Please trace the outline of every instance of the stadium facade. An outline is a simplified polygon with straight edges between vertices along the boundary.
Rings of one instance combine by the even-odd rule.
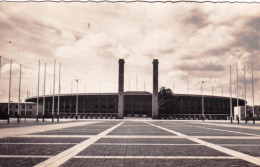
[[[124,91],[124,59],[119,59],[118,84],[118,93],[91,93],[67,94],[40,96],[39,101],[40,105],[44,105],[43,113],[39,113],[39,117],[50,117],[71,118],[117,118],[121,119],[124,117],[151,117],[155,119],[169,118],[174,119],[202,119],[202,95],[182,94],[174,94],[173,96],[172,103],[174,103],[174,107],[170,110],[166,112],[160,112],[158,98],[158,71],[159,61],[156,59],[153,60],[153,93],[142,91]],[[204,103],[204,113],[205,119],[228,119],[230,115],[230,98],[221,96],[211,96],[203,95]],[[234,107],[237,106],[237,99],[232,97],[232,114],[234,114]],[[37,97],[28,97],[25,102],[37,102]],[[245,102],[243,99],[239,99],[239,106],[244,106]],[[59,100],[59,107],[58,104],[58,98]],[[53,106],[53,100],[54,102],[54,109]],[[76,102],[78,97],[78,103]]]

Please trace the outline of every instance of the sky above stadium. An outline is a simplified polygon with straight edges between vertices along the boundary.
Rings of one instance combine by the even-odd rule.
[[[203,94],[211,95],[213,85],[213,95],[222,96],[222,85],[224,96],[229,96],[229,66],[232,65],[232,95],[236,98],[236,62],[238,62],[239,89],[238,94],[241,99],[244,95],[244,64],[246,68],[247,98],[249,104],[252,104],[251,62],[254,62],[254,76],[255,104],[260,105],[260,60],[260,4],[233,3],[108,3],[34,3],[0,2],[0,40],[1,72],[0,101],[7,101],[10,64],[10,60],[13,60],[12,77],[12,101],[18,101],[19,65],[22,64],[22,80],[21,87],[22,99],[26,98],[26,92],[30,89],[30,95],[36,95],[38,68],[38,61],[41,60],[40,85],[40,96],[43,92],[43,79],[44,63],[46,63],[46,94],[51,94],[53,87],[54,60],[56,60],[56,79],[55,89],[58,94],[58,81],[59,63],[61,63],[61,93],[67,93],[76,92],[76,83],[73,79],[79,79],[79,93],[118,92],[118,58],[125,58],[125,91],[147,91],[152,92],[152,59],[159,59],[159,87],[164,86],[173,89],[174,93],[188,93],[188,86],[190,94],[201,94],[201,86],[200,81],[205,81]]]

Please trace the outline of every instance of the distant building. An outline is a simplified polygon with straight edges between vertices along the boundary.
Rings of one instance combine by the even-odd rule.
[[[241,106],[239,107],[241,112],[241,117],[240,119],[244,120],[246,115],[247,115],[247,117],[252,118],[253,116],[253,107],[248,105],[246,105],[246,113],[245,115],[245,111],[244,106]],[[255,107],[254,105],[254,115],[255,119],[260,119],[260,105],[256,105]],[[238,113],[234,112],[238,115],[240,114]]]
[[[20,103],[21,110],[21,114],[23,118],[24,117],[26,113],[26,117],[31,118],[36,116],[36,110],[37,104],[35,103],[28,102],[24,103]],[[7,119],[8,109],[8,103],[0,103],[0,119]],[[10,117],[16,118],[18,114],[18,103],[12,102],[10,104]],[[39,113],[41,116],[42,112],[42,105],[40,105],[39,108]]]

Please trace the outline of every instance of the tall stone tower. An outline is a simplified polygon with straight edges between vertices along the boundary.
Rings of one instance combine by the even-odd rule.
[[[158,66],[159,62],[158,59],[153,59],[153,88],[152,103],[152,118],[154,118],[154,119],[158,118]]]
[[[118,92],[118,118],[121,118],[119,119],[123,118],[124,106],[124,94],[123,96],[124,90],[124,63],[125,63],[124,59],[119,59],[119,77]]]

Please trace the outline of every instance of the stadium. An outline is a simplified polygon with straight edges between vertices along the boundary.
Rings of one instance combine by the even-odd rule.
[[[37,102],[37,98],[39,98],[39,106],[43,109],[38,113],[38,117],[44,117],[48,118],[52,117],[81,119],[86,118],[92,119],[93,118],[100,118],[109,119],[114,118],[121,119],[125,117],[144,117],[156,119],[230,119],[230,97],[216,96],[201,95],[183,94],[173,94],[171,101],[172,107],[166,111],[163,111],[160,107],[160,99],[158,99],[158,69],[159,61],[156,59],[153,60],[153,91],[152,93],[144,91],[124,91],[124,59],[119,59],[118,88],[118,92],[114,93],[90,93],[50,95],[36,97],[30,97],[26,99],[26,102]],[[232,117],[235,117],[234,113],[234,109],[237,105],[237,99],[232,97]],[[238,99],[238,106],[244,106],[246,101],[242,99]],[[204,107],[204,114],[202,111],[202,104]]]

